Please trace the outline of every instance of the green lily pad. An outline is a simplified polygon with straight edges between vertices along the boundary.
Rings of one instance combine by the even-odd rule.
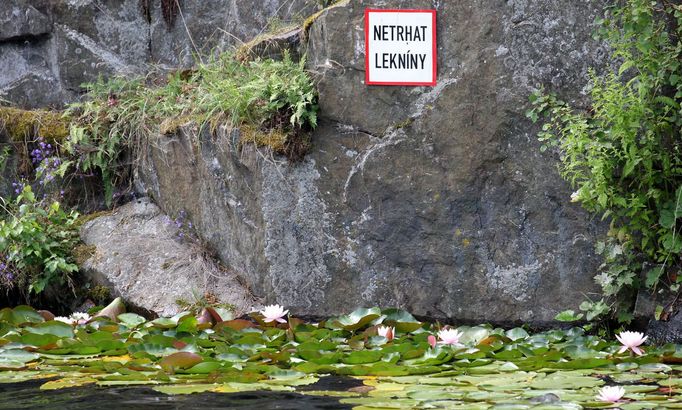
[[[328,323],[335,328],[341,328],[345,330],[352,331],[357,330],[369,324],[382,315],[380,308],[360,308],[349,314],[341,316],[335,319],[331,319]]]
[[[364,350],[352,352],[343,358],[341,362],[348,364],[364,364],[376,362],[380,360],[384,356],[383,352],[380,351]]]
[[[71,377],[52,381],[48,381],[40,386],[40,390],[56,390],[60,389],[69,388],[80,387],[89,384],[93,384],[97,382],[97,380],[93,378],[87,377]]]
[[[20,305],[13,309],[9,308],[4,308],[0,310],[0,322],[6,322],[13,325],[20,325],[30,323],[39,323],[45,321],[42,315],[34,309],[28,306]]]
[[[117,316],[118,321],[122,324],[129,328],[134,328],[145,323],[146,323],[146,319],[143,317],[134,313],[124,313]]]
[[[529,336],[528,332],[526,330],[517,327],[509,330],[505,333],[507,337],[513,341],[522,340],[528,338]]]
[[[569,372],[565,372],[560,374],[557,373],[549,375],[545,377],[539,377],[532,381],[528,386],[534,389],[546,389],[557,388],[557,387],[565,389],[577,389],[587,387],[592,388],[604,385],[604,381],[600,379],[593,377],[578,375],[574,375]]]
[[[383,320],[383,324],[389,326],[393,326],[397,332],[407,333],[412,332],[420,328],[423,325],[415,317],[408,312],[400,309],[387,309],[382,311],[382,313],[385,317]]]
[[[48,322],[40,323],[33,325],[35,326],[25,328],[24,331],[27,333],[31,333],[41,335],[51,335],[55,336],[59,338],[70,338],[74,337],[74,331],[72,326],[68,324],[58,321],[50,321]]]
[[[215,384],[184,384],[182,385],[170,385],[156,386],[151,389],[161,393],[171,395],[180,395],[206,392],[215,390],[219,386]]]

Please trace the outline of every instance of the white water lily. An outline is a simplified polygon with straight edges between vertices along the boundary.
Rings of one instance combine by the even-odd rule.
[[[395,328],[394,327],[384,326],[378,326],[377,331],[378,335],[383,337],[387,339],[389,341],[393,340],[395,332]]]
[[[623,345],[618,353],[623,353],[629,349],[633,352],[638,355],[643,355],[644,353],[643,349],[639,347],[648,338],[643,333],[637,332],[625,331],[615,336]]]
[[[284,309],[284,307],[279,305],[269,305],[259,312],[264,316],[264,322],[269,323],[275,321],[282,323],[286,323],[286,320],[282,318],[290,311]]]
[[[83,312],[74,312],[68,317],[59,316],[54,318],[55,321],[58,321],[72,325],[85,324],[93,318],[87,313]]]
[[[605,386],[599,390],[599,393],[596,400],[613,403],[617,402],[624,396],[625,392],[624,388],[620,386]]]
[[[91,316],[87,313],[83,312],[75,312],[71,314],[70,318],[72,322],[72,323],[79,324],[84,324],[91,320]]]
[[[463,333],[455,329],[449,328],[447,329],[443,329],[438,332],[438,336],[440,340],[439,343],[449,345],[454,345],[459,343],[459,339],[463,336]]]

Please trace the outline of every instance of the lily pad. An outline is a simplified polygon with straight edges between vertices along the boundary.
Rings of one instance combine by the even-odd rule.
[[[408,312],[400,309],[387,309],[382,311],[382,313],[385,317],[383,320],[383,324],[395,327],[396,331],[404,333],[409,333],[421,328],[422,324]]]
[[[335,328],[341,328],[345,330],[353,331],[361,328],[369,324],[382,315],[380,308],[360,308],[349,314],[341,316],[335,319],[332,319],[327,323]]]
[[[172,372],[176,369],[186,369],[194,366],[202,362],[203,358],[197,354],[189,352],[178,352],[165,357],[159,361],[159,364],[165,372]]]

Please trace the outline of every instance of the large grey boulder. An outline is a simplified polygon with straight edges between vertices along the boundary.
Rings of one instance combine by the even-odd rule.
[[[308,31],[308,65],[319,77],[322,124],[314,133],[312,150],[304,162],[292,164],[249,146],[239,149],[239,130],[222,130],[214,135],[187,127],[175,135],[156,138],[143,156],[138,173],[138,188],[152,195],[162,208],[171,212],[186,209],[204,238],[224,260],[243,276],[257,295],[292,308],[296,314],[330,315],[364,305],[399,306],[422,316],[463,321],[549,323],[560,310],[576,308],[586,295],[599,291],[591,278],[600,263],[592,250],[595,236],[605,232],[579,205],[570,203],[571,188],[557,174],[557,153],[541,153],[535,134],[538,130],[524,118],[528,95],[539,83],[580,104],[589,67],[606,65],[605,47],[591,39],[593,18],[601,13],[606,1],[484,1],[454,2],[361,0],[342,2],[322,14]],[[437,8],[438,14],[440,76],[436,87],[369,87],[364,84],[364,46],[363,13],[365,8]]]
[[[90,256],[81,267],[90,282],[111,288],[113,296],[122,296],[128,304],[162,316],[171,316],[181,311],[178,300],[193,303],[207,293],[221,302],[233,305],[237,316],[247,312],[255,305],[255,299],[240,283],[237,277],[209,258],[205,250],[195,242],[180,235],[182,231],[148,199],[141,199],[127,204],[106,215],[98,217],[84,224],[81,230],[81,237],[84,243],[92,247]]]

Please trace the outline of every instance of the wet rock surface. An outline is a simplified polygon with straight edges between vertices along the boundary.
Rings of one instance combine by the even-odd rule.
[[[651,319],[646,329],[646,334],[648,338],[647,344],[662,345],[668,343],[680,343],[682,340],[682,315],[678,314],[673,316],[667,321],[662,321]]]
[[[214,296],[219,302],[234,305],[237,316],[249,311],[255,303],[255,299],[239,282],[236,276],[211,260],[202,248],[192,241],[184,238],[180,231],[159,208],[146,199],[140,199],[117,209],[109,215],[100,216],[84,224],[81,230],[81,236],[85,244],[93,247],[93,254],[82,267],[88,281],[110,288],[113,296],[124,296],[126,303],[161,316],[171,316],[183,310],[175,302],[179,300],[192,304],[207,293]]]

